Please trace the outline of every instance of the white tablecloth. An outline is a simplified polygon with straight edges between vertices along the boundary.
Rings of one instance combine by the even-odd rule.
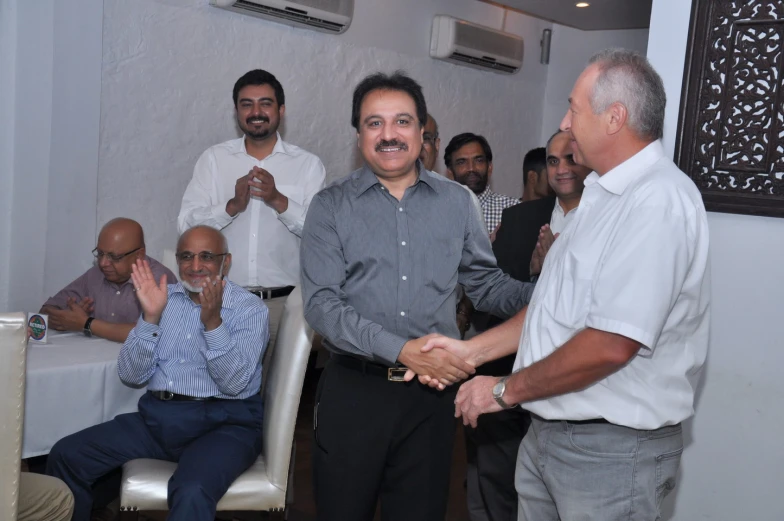
[[[26,458],[49,453],[54,443],[63,437],[114,418],[118,414],[136,411],[138,399],[146,390],[128,387],[121,382],[117,374],[117,358],[122,344],[98,338],[88,338],[78,333],[60,333],[50,330],[48,344],[28,343],[24,430],[22,457]]]

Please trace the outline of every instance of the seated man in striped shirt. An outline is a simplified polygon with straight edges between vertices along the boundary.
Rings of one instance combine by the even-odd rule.
[[[91,486],[99,477],[133,459],[150,458],[179,462],[168,488],[169,520],[213,521],[217,503],[234,480],[254,462],[261,451],[262,407],[260,392],[262,370],[261,359],[269,337],[267,308],[260,299],[224,278],[232,262],[222,232],[207,226],[195,226],[180,237],[177,249],[180,283],[167,285],[165,275],[156,281],[146,260],[139,260],[133,267],[132,279],[143,313],[119,354],[118,372],[122,381],[131,385],[147,385],[149,390],[139,401],[137,413],[118,415],[114,420],[89,428],[60,440],[53,448],[48,458],[47,473],[60,478],[69,486],[75,497],[74,521],[89,521],[92,502]]]

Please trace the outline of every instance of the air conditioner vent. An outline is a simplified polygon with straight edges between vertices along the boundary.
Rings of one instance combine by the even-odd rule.
[[[346,31],[353,16],[354,0],[209,0],[212,5],[238,12],[290,25],[305,27],[333,34],[339,34]]]

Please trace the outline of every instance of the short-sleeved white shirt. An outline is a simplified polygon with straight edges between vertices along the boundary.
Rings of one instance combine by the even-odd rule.
[[[638,429],[653,429],[682,421],[692,415],[694,393],[707,352],[710,308],[708,224],[702,198],[694,183],[665,156],[661,142],[656,141],[601,177],[593,171],[586,179],[584,193],[572,219],[550,249],[527,312],[514,370],[529,366],[551,354],[579,332],[588,327],[629,337],[642,345],[637,355],[622,369],[583,390],[523,404],[522,407],[548,420],[578,420],[603,418],[612,423]]]

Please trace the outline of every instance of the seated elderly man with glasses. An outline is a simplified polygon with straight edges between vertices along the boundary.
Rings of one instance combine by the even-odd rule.
[[[55,444],[47,460],[47,473],[64,481],[75,495],[73,521],[89,521],[93,501],[92,485],[99,477],[133,459],[149,458],[178,462],[177,469],[168,484],[169,521],[213,521],[217,503],[234,480],[256,460],[261,451],[262,403],[260,392],[262,373],[261,360],[269,338],[268,311],[261,299],[224,278],[232,263],[225,238],[220,231],[207,226],[195,226],[180,237],[176,253],[181,283],[167,285],[167,277],[155,278],[146,260],[136,260],[131,277],[143,312],[120,352],[118,366],[119,379],[130,385],[147,385],[148,391],[138,402],[138,412],[119,415],[112,420],[64,438]]]
[[[156,279],[165,274],[172,283],[176,281],[174,274],[159,262],[146,256],[143,229],[136,221],[125,218],[117,218],[106,223],[99,234],[96,248],[92,252],[96,259],[95,265],[44,303],[40,312],[48,314],[51,328],[62,331],[83,331],[86,336],[96,336],[117,342],[124,342],[141,314],[141,308],[130,280],[132,267],[138,259],[146,259]]]

